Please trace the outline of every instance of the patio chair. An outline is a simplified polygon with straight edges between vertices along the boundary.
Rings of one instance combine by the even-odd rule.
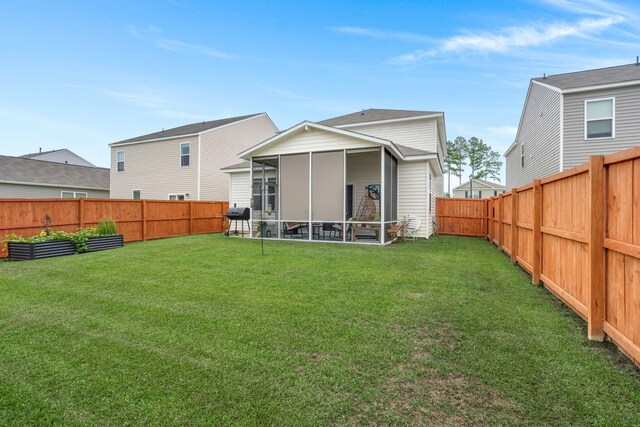
[[[304,230],[307,226],[306,223],[288,222],[283,222],[283,237],[289,236],[293,238],[293,236],[300,236],[300,238],[304,238]]]
[[[415,242],[416,238],[415,234],[420,227],[421,223],[420,217],[414,215],[410,215],[406,217],[408,219],[409,223],[406,232],[406,237],[412,238]]]

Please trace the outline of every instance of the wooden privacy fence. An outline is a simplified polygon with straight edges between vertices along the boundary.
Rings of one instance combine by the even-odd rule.
[[[528,184],[496,197],[480,200],[458,199],[437,199],[437,223],[439,232],[444,234],[483,235],[530,273],[534,284],[541,283],[588,322],[589,339],[602,340],[606,336],[618,345],[621,350],[640,365],[640,147],[604,156],[592,156],[589,162],[577,167]],[[484,203],[484,207],[477,208],[478,203]],[[475,221],[484,221],[481,227]]]
[[[45,227],[45,216],[50,218],[49,227],[58,231],[74,232],[78,228],[95,227],[99,220],[109,218],[116,221],[118,232],[123,234],[126,242],[168,237],[172,237],[223,231],[223,214],[228,210],[228,202],[216,201],[180,201],[146,200],[90,199],[0,199],[0,239],[11,232],[26,237],[40,233]],[[0,250],[0,257],[7,257],[6,244]]]

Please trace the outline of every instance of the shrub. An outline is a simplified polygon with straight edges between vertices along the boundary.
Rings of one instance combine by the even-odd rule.
[[[108,218],[110,219],[103,219],[99,220],[97,227],[97,235],[113,235],[117,234],[117,229],[115,220]]]

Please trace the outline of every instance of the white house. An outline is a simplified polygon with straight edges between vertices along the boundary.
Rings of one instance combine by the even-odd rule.
[[[221,169],[229,174],[230,205],[252,206],[252,235],[284,239],[325,240],[362,243],[385,244],[392,241],[386,232],[390,226],[403,217],[412,216],[419,218],[420,226],[416,233],[418,237],[427,238],[432,234],[435,215],[435,198],[443,195],[442,163],[446,147],[444,114],[440,112],[370,109],[318,122],[304,121],[240,153],[240,157],[247,161]]]

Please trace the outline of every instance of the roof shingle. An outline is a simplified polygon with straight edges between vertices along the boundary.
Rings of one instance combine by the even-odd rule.
[[[109,190],[110,186],[110,170],[105,168],[81,166],[61,163],[0,155],[0,181],[6,181],[39,184],[56,185],[64,187],[85,188],[91,188]]]
[[[342,125],[364,123],[377,121],[398,119],[422,116],[436,114],[442,114],[442,112],[430,111],[398,110],[386,109],[367,109],[361,111],[320,121],[317,123],[329,126],[338,126]]]
[[[195,123],[148,134],[112,143],[110,146],[113,146],[126,143],[139,142],[162,138],[178,137],[180,136],[196,134],[208,130],[259,115],[264,113],[257,113],[248,115],[209,121]]]
[[[572,89],[616,83],[620,83],[629,81],[640,80],[640,66],[636,64],[628,64],[619,66],[561,74],[535,78],[532,80],[556,87],[562,90]]]

